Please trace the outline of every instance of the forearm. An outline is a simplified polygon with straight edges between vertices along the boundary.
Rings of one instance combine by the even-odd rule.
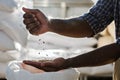
[[[114,43],[115,44],[108,45],[95,50],[82,55],[77,56],[72,58],[66,59],[66,63],[65,66],[68,67],[74,67],[72,68],[77,67],[87,67],[98,66],[114,62],[116,60],[120,57],[120,46]]]
[[[89,37],[93,36],[93,32],[91,28],[87,22],[81,19],[81,21],[79,18],[79,20],[76,18],[71,18],[73,19],[68,19],[64,20],[60,19],[62,20],[58,19],[52,19],[51,18],[49,27],[50,31],[63,35],[73,37]]]

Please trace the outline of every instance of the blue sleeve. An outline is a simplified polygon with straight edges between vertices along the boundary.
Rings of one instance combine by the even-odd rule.
[[[120,36],[117,40],[117,44],[120,45]]]
[[[108,25],[113,21],[114,17],[114,13],[113,9],[114,11],[113,0],[100,0],[89,10],[90,11],[79,18],[81,18],[87,21],[93,30],[95,34],[96,34],[104,30],[107,26]]]

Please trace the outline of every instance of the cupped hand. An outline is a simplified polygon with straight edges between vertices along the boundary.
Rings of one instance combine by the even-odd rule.
[[[49,23],[48,19],[40,10],[36,9],[31,9],[23,8],[23,10],[25,13],[23,16],[24,19],[23,22],[26,26],[26,28],[30,33],[34,35],[38,35],[44,33],[48,31],[48,27]]]
[[[42,61],[37,62],[37,61],[24,60],[23,63],[28,64],[26,65],[30,65],[43,70],[49,72],[54,71],[58,71],[64,69],[65,69],[65,59],[63,58],[56,58],[56,59],[49,61],[42,62]]]
[[[28,71],[32,73],[44,73],[45,71],[37,68],[33,66],[22,63],[21,64],[21,65],[23,69]]]

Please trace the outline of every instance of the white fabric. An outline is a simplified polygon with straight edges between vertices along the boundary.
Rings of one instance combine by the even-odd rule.
[[[27,71],[23,69],[22,68],[18,61],[15,61],[11,62],[8,66],[8,67],[6,71],[6,76],[7,80],[22,80],[20,79],[25,80],[77,80],[78,76],[79,76],[75,69],[69,69],[57,72],[50,72],[40,73],[36,73],[34,74]]]

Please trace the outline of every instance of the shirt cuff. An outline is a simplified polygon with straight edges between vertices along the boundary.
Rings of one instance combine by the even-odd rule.
[[[118,38],[116,43],[119,45],[120,45],[120,37]]]
[[[84,20],[86,20],[91,27],[91,28],[94,32],[94,34],[96,34],[102,31],[103,29],[103,25],[101,24],[100,23],[98,19],[94,16],[89,13],[86,14],[80,17],[81,18]]]

